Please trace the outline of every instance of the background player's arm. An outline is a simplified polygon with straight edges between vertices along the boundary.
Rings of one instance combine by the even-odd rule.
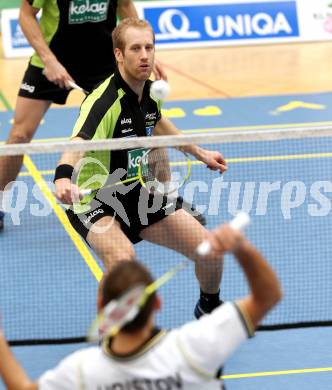
[[[138,17],[138,14],[134,4],[132,0],[119,0],[118,3],[117,10],[117,14],[121,20],[128,17]]]
[[[61,202],[65,204],[72,204],[74,199],[77,202],[80,198],[79,189],[77,185],[72,183],[71,178],[60,178],[55,181],[55,195],[57,199]],[[68,166],[75,167],[78,162],[84,157],[84,153],[79,151],[77,152],[64,152],[59,161],[58,166],[64,165]],[[81,141],[85,141],[80,137],[74,137],[70,142]]]
[[[227,170],[227,164],[224,158],[220,152],[216,151],[212,151],[202,148],[197,145],[189,145],[180,148],[184,151],[191,154],[201,161],[205,163],[210,169],[219,171],[222,173]],[[182,134],[170,120],[164,117],[162,117],[157,123],[154,129],[154,135],[180,135]]]
[[[4,383],[7,389],[12,390],[37,390],[37,384],[32,382],[31,381],[19,363],[18,363],[10,349],[10,348],[0,328],[0,357],[1,355],[0,364],[0,373]]]
[[[53,52],[51,51],[46,42],[42,33],[36,16],[40,9],[31,6],[27,0],[23,0],[20,9],[19,20],[21,28],[29,42],[41,59],[45,67],[43,72],[49,81],[53,82],[61,87],[65,87],[68,80],[73,80],[66,70],[57,59]]]

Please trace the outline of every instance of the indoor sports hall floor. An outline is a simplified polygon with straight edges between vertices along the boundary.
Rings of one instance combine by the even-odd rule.
[[[15,340],[67,338],[84,335],[95,313],[95,293],[100,272],[100,262],[63,226],[61,210],[55,205],[56,211],[46,216],[32,217],[28,208],[23,206],[14,223],[7,218],[6,229],[0,236],[1,285],[0,304],[3,323],[8,339]],[[286,218],[281,197],[279,193],[270,200],[266,214],[258,215],[254,205],[250,211],[254,223],[248,230],[248,236],[268,257],[284,284],[285,299],[267,319],[267,323],[273,323],[275,318],[293,322],[321,319],[330,321],[332,303],[331,292],[332,271],[330,265],[332,250],[330,245],[331,214],[311,219],[308,212],[311,202],[309,194],[300,206],[290,211],[290,218]],[[257,81],[257,96],[252,92],[232,95],[210,90],[203,99],[189,93],[165,103],[165,112],[185,133],[246,131],[254,129],[263,132],[271,128],[309,127],[332,124],[332,93],[322,87],[310,92],[301,89],[281,92],[281,88],[272,90],[270,95],[260,89]],[[307,328],[259,332],[238,351],[226,365],[227,389],[256,390],[330,389],[332,380],[332,332],[330,327]],[[308,187],[318,181],[329,181],[332,165],[332,139],[301,140],[220,145],[210,146],[222,151],[229,161],[230,169],[224,179],[230,182],[243,182],[281,181],[283,185],[297,181],[303,182]],[[198,292],[192,270],[189,266],[161,290],[166,311],[157,318],[166,327],[177,325],[191,318]],[[43,198],[52,199],[44,183],[52,180],[52,172],[58,156],[31,156],[25,162],[20,178],[28,184],[27,205],[35,204],[40,207]],[[82,344],[15,346],[15,353],[30,375],[35,378],[69,352],[78,348]],[[35,140],[67,139],[78,111],[77,107],[64,108],[52,108],[38,130]],[[168,251],[146,244],[138,244],[138,257],[144,259],[157,277],[181,259]],[[223,286],[223,296],[227,299],[244,294],[246,290],[232,260],[227,258]],[[209,202],[212,210],[216,208],[216,200],[209,197],[215,174],[197,163],[193,170],[192,181],[204,180],[209,192],[201,192],[195,199],[200,205]],[[5,140],[10,126],[14,94],[1,86],[0,140]],[[228,203],[221,202],[218,213],[208,217],[208,228],[231,218]],[[35,181],[41,185],[42,192],[31,193]],[[212,81],[203,80],[212,87]],[[317,232],[312,238],[311,231]]]

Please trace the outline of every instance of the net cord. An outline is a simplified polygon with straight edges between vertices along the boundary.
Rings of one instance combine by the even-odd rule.
[[[70,142],[66,141],[50,142],[35,142],[28,144],[6,144],[0,145],[0,156],[10,156],[26,154],[52,153],[70,151],[74,152],[77,151],[85,152],[89,151],[114,150],[119,150],[143,148],[170,147],[183,146],[191,144],[211,144],[216,143],[220,144],[246,142],[258,142],[323,137],[332,137],[332,126],[320,126],[322,127],[308,128],[275,129],[255,131],[223,132],[218,134],[214,133],[206,133],[191,135],[185,134],[177,136],[172,135],[160,136],[147,136],[143,137],[90,141],[80,141]]]

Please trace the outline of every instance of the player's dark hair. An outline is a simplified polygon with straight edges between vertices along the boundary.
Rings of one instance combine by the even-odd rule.
[[[112,300],[117,299],[131,288],[138,285],[143,285],[147,286],[154,281],[150,273],[145,266],[136,260],[130,261],[125,260],[120,262],[109,271],[104,277],[101,288],[102,297],[101,298],[103,307]],[[133,320],[125,325],[121,330],[124,332],[134,332],[143,328],[146,324],[153,310],[155,298],[155,292],[147,300],[147,301],[138,314]]]
[[[113,49],[117,48],[121,50],[123,52],[125,48],[126,43],[124,38],[124,34],[127,29],[131,27],[143,29],[147,29],[146,28],[150,29],[153,37],[153,43],[155,43],[155,36],[154,32],[150,23],[145,20],[140,19],[135,17],[131,17],[123,19],[120,22],[113,31],[112,34]]]

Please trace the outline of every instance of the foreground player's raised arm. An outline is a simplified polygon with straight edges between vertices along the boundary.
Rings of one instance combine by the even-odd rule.
[[[241,300],[237,301],[237,305],[243,310],[245,315],[255,328],[269,310],[281,299],[282,295],[280,285],[276,275],[272,268],[264,257],[239,231],[235,231],[231,226],[226,224],[215,229],[210,235],[210,243],[214,251],[231,251],[234,255],[241,267],[245,275],[250,288],[250,294]]]
[[[234,254],[246,275],[247,280],[250,286],[251,294],[244,298],[237,301],[237,304],[243,313],[253,325],[256,328],[268,311],[274,307],[281,298],[282,294],[279,282],[275,273],[263,256],[249,241],[243,240],[239,246],[235,249]]]
[[[0,328],[0,374],[7,389],[12,390],[37,390],[37,384],[32,382],[14,356]]]
[[[245,274],[251,290],[248,296],[233,303],[227,303],[214,310],[211,315],[203,316],[201,320],[187,325],[181,329],[179,338],[181,347],[184,355],[191,366],[196,366],[207,373],[213,374],[220,364],[224,363],[228,358],[247,337],[253,334],[256,327],[267,312],[280,300],[282,295],[279,282],[274,272],[262,255],[243,235],[240,231],[233,228],[229,223],[214,230],[210,235],[209,240],[212,250],[222,253],[227,252],[232,252],[236,258]]]

